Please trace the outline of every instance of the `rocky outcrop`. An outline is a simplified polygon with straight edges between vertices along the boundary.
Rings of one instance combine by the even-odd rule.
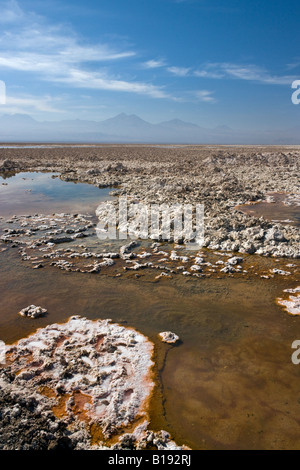
[[[19,163],[13,160],[7,159],[3,160],[5,161],[0,162],[0,173],[13,173],[18,170],[19,170],[20,166]]]

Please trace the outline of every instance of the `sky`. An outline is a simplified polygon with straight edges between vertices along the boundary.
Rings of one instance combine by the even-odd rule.
[[[267,0],[96,0],[0,0],[0,79],[6,85],[6,104],[0,104],[0,114],[25,113],[40,121],[78,119],[101,121],[121,113],[135,114],[152,123],[175,119],[179,119],[207,127],[228,126],[235,129],[261,130],[290,128],[300,125],[300,107],[292,103],[292,82],[300,78],[300,54],[299,45],[300,1]]]

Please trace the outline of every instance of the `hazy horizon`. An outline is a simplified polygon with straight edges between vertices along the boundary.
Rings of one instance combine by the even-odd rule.
[[[41,143],[45,142],[92,143],[138,143],[161,144],[180,144],[249,145],[300,145],[300,128],[254,132],[244,132],[238,129],[233,129],[225,125],[212,128],[201,127],[194,123],[184,121],[177,119],[155,123],[148,122],[133,114],[121,113],[113,117],[97,121],[79,119],[55,121],[39,121],[26,114],[0,115],[0,142],[33,142]]]

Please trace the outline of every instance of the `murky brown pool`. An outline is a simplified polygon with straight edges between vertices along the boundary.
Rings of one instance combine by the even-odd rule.
[[[289,196],[285,193],[269,193],[269,199],[273,202],[263,201],[255,203],[244,204],[236,207],[236,208],[249,215],[257,217],[261,217],[262,216],[267,219],[274,222],[279,222],[285,224],[291,224],[296,226],[300,226],[300,209],[299,205],[300,203],[298,200],[298,205],[294,204],[286,204],[287,196]]]
[[[55,269],[34,270],[21,261],[14,247],[0,253],[0,338],[9,344],[50,323],[63,322],[71,315],[78,314],[91,318],[109,318],[135,328],[148,336],[155,344],[157,387],[151,404],[151,429],[166,429],[179,444],[186,444],[195,449],[300,449],[300,367],[291,362],[291,343],[300,337],[300,318],[289,315],[274,302],[282,293],[283,289],[295,287],[300,283],[293,275],[290,279],[280,276],[270,279],[263,279],[257,276],[192,279],[183,277],[153,282],[153,273],[137,278],[63,272]],[[21,308],[31,304],[46,306],[49,312],[46,317],[34,320],[22,318],[16,314]],[[180,336],[181,343],[174,347],[160,342],[156,334],[169,329]],[[274,266],[274,260],[252,257],[259,271],[260,264]]]

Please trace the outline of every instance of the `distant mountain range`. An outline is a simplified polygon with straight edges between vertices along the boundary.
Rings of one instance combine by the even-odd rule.
[[[152,124],[135,115],[128,115],[124,113],[102,121],[73,120],[51,121],[40,122],[25,114],[4,115],[0,116],[0,142],[50,142],[129,143],[186,144],[255,144],[290,145],[300,144],[300,128],[281,130],[273,130],[257,132],[234,130],[226,126],[219,126],[215,128],[206,128],[178,119]]]

